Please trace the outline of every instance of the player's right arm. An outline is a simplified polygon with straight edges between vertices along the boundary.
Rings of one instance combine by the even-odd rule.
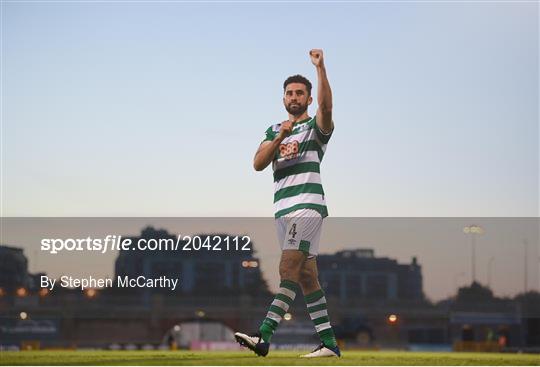
[[[282,141],[291,133],[293,125],[290,121],[285,121],[281,124],[280,131],[272,141],[263,141],[260,145],[255,155],[253,164],[255,171],[261,171],[265,169],[272,161],[274,156]]]

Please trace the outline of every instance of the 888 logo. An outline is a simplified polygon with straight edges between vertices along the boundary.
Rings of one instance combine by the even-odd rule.
[[[279,146],[280,156],[288,160],[292,159],[297,157],[299,152],[299,145],[298,141],[295,140],[286,144],[282,144]]]

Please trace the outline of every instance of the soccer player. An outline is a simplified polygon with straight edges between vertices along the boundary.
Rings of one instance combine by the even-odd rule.
[[[318,273],[316,260],[323,218],[328,215],[319,169],[326,147],[334,128],[332,117],[332,95],[325,68],[322,49],[314,49],[309,52],[312,63],[316,66],[318,82],[318,109],[315,117],[309,117],[307,109],[312,102],[311,92],[312,86],[309,80],[300,75],[290,76],[284,83],[284,92],[283,103],[290,119],[269,127],[255,155],[254,162],[254,170],[261,171],[272,162],[274,181],[274,205],[277,231],[282,251],[279,267],[280,288],[268,310],[266,317],[255,335],[247,335],[239,332],[235,333],[236,340],[260,356],[267,356],[271,338],[296,296],[298,289],[302,290],[310,316],[321,339],[321,343],[316,349],[301,357],[339,357],[340,353],[328,315],[325,297],[318,280]]]

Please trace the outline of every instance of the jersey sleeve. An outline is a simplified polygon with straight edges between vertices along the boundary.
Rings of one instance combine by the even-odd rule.
[[[273,141],[276,136],[276,132],[274,131],[272,126],[270,126],[265,132],[263,138],[261,142],[261,144],[266,141]]]
[[[312,126],[315,130],[317,135],[317,137],[323,144],[327,144],[329,141],[334,131],[334,127],[329,133],[324,133],[319,127],[316,122],[316,118],[315,116],[312,120]]]

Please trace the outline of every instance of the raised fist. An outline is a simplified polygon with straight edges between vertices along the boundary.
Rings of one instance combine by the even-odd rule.
[[[286,137],[291,134],[293,126],[293,123],[290,121],[286,120],[281,123],[280,131],[278,137],[282,140]]]
[[[323,56],[323,50],[321,49],[313,49],[309,52],[311,60],[314,65],[318,67],[318,66],[322,66],[324,65]]]

